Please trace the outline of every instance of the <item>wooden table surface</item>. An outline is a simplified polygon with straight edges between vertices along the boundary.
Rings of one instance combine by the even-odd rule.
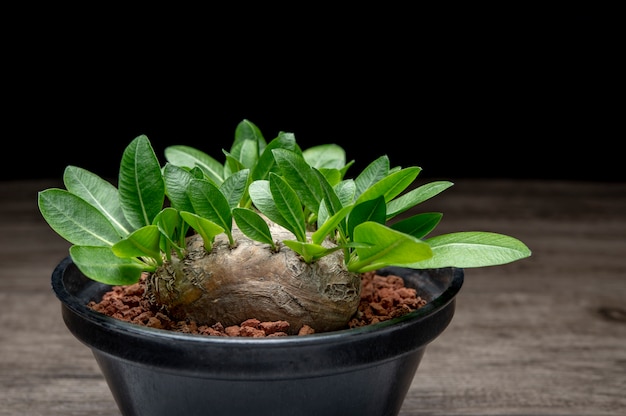
[[[450,325],[428,348],[399,415],[626,415],[626,183],[571,182],[473,179],[456,181],[455,185],[419,209],[445,212],[439,231],[479,230],[501,232],[518,237],[530,246],[534,256],[513,264],[480,269],[467,269],[463,288],[457,298],[457,311]],[[67,255],[68,244],[47,227],[37,209],[37,191],[62,184],[51,180],[0,182],[0,320],[0,416],[112,416],[120,414],[89,349],[75,339],[65,327],[60,314],[60,304],[50,288],[50,276],[55,265]]]

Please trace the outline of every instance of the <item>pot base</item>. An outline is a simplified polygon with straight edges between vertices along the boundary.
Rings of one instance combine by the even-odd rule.
[[[94,354],[122,414],[128,416],[180,415],[191,416],[220,415],[238,416],[263,415],[314,416],[325,415],[332,416],[361,415],[366,416],[397,415],[415,374],[424,352],[423,348],[394,360],[351,372],[338,373],[320,377],[307,377],[283,380],[257,380],[253,381],[216,379],[200,377],[189,377],[138,366],[115,358],[95,350]]]

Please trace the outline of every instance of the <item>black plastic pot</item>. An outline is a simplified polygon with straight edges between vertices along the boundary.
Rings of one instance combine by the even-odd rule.
[[[427,305],[405,316],[370,326],[319,334],[257,339],[193,335],[149,328],[120,321],[95,312],[85,305],[91,300],[98,300],[110,287],[87,279],[68,257],[59,263],[52,274],[52,287],[62,304],[62,314],[66,325],[77,338],[91,349],[103,373],[123,416],[197,415],[226,416],[246,415],[377,416],[398,414],[427,345],[448,327],[455,310],[455,297],[462,286],[464,274],[462,269],[450,268],[424,271],[398,268],[381,269],[381,274],[396,274],[405,278],[407,286],[415,287],[420,295],[430,301]]]

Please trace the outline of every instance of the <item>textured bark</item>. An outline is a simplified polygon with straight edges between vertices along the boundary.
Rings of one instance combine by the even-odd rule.
[[[345,269],[341,249],[311,264],[305,264],[297,254],[278,242],[279,251],[275,252],[267,245],[249,239],[236,228],[233,232],[237,244],[233,249],[224,234],[216,237],[214,246],[210,252],[206,251],[201,238],[195,235],[188,238],[188,253],[182,261],[174,259],[151,276],[149,288],[151,298],[158,304],[167,309],[170,315],[178,319],[191,319],[202,325],[212,325],[220,321],[224,326],[237,325],[251,317],[264,321],[288,320],[291,324],[289,333],[295,334],[304,325],[308,325],[318,332],[330,331],[344,328],[357,309],[360,298],[360,276]],[[280,241],[294,238],[289,232],[274,224],[270,224],[273,237]]]

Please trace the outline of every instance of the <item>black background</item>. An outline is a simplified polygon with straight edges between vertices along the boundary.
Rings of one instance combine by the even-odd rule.
[[[420,165],[422,178],[498,178],[626,181],[619,144],[623,136],[622,44],[617,24],[608,16],[579,11],[545,16],[538,12],[519,14],[509,12],[494,16],[415,12],[408,9],[327,11],[309,9],[280,16],[242,8],[228,13],[207,11],[168,16],[168,10],[162,10],[158,18],[142,13],[75,11],[81,17],[51,18],[41,11],[37,16],[19,14],[20,24],[4,30],[2,179],[60,178],[66,165],[77,165],[105,177],[115,178],[124,147],[139,134],[147,134],[161,162],[166,145],[185,144],[200,148],[222,161],[221,149],[230,147],[237,123],[246,118],[259,126],[268,142],[281,131],[293,132],[302,147],[331,142],[341,144],[358,169],[382,154],[388,154],[393,165]]]

